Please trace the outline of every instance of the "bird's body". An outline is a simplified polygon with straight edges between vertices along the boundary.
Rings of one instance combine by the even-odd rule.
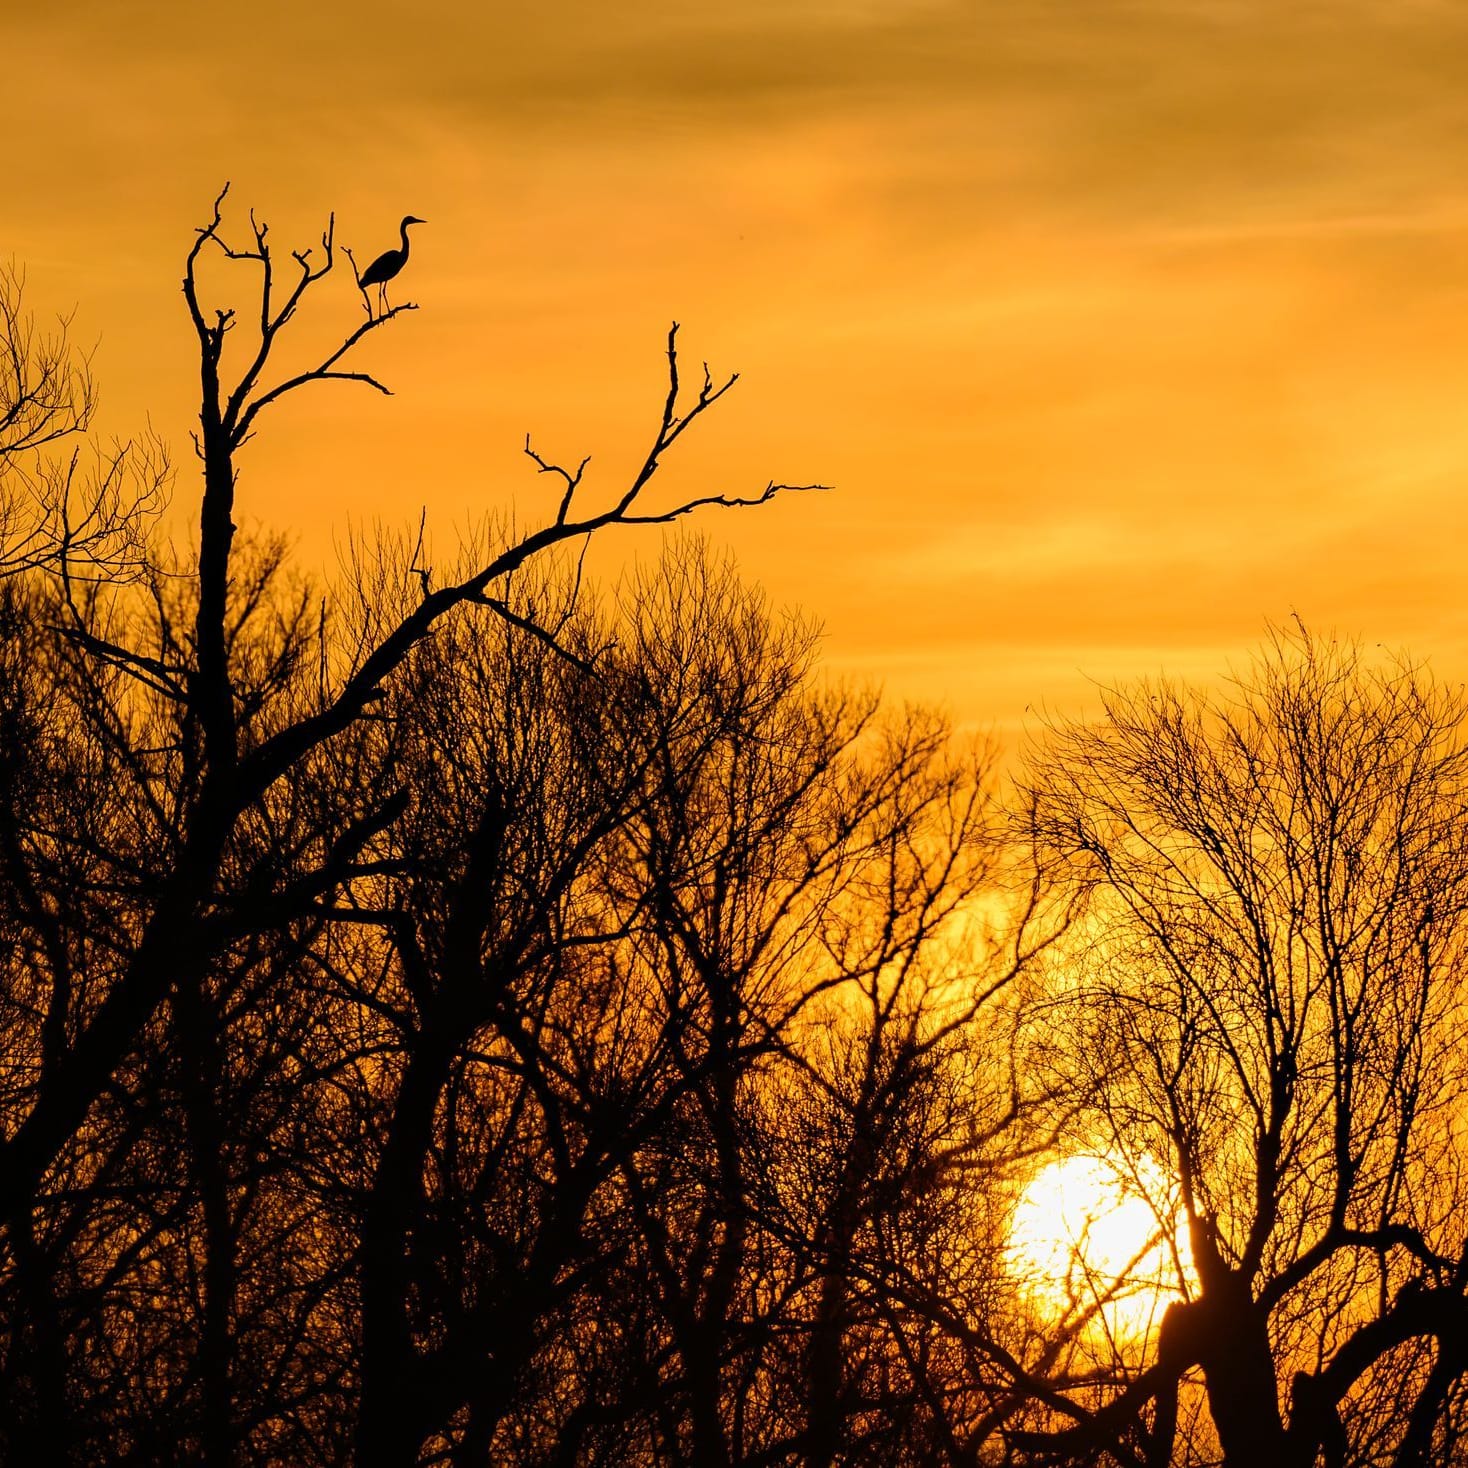
[[[385,251],[372,261],[358,277],[359,286],[365,291],[367,287],[376,285],[379,289],[379,298],[385,309],[386,303],[385,288],[387,282],[396,277],[406,264],[409,254],[409,244],[408,229],[410,225],[425,223],[422,219],[412,215],[403,217],[400,227],[401,247]]]

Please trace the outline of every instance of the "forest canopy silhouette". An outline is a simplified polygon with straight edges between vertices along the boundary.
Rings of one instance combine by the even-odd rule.
[[[388,386],[359,356],[416,306],[341,295],[334,221],[311,249],[276,250],[263,223],[225,220],[223,193],[184,254],[184,309],[200,371],[194,466],[176,473],[163,439],[100,442],[88,358],[29,314],[21,271],[0,271],[0,1453],[9,1464],[712,1465],[1445,1465],[1468,1461],[1468,1183],[1464,1167],[1464,967],[1468,917],[1465,697],[1420,666],[1290,626],[1220,690],[1149,682],[1107,693],[1099,718],[1044,729],[1006,782],[992,750],[956,741],[942,717],[824,677],[813,624],[773,608],[707,540],[674,534],[610,590],[581,575],[589,541],[757,507],[809,485],[662,494],[659,468],[735,380],[685,379],[674,326],[648,454],[619,487],[526,449],[546,511],[528,530],[488,523],[445,564],[429,565],[424,533],[357,537],[340,580],[319,586],[293,567],[284,538],[250,529],[250,443],[283,398]],[[170,484],[198,516],[193,541],[169,536],[160,515]],[[296,327],[309,311],[337,334],[305,357]]]

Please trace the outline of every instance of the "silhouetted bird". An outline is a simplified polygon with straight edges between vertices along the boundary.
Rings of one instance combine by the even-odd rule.
[[[364,293],[369,286],[376,285],[379,289],[379,304],[383,311],[387,310],[386,284],[398,275],[408,260],[409,250],[408,226],[427,222],[412,215],[403,217],[400,228],[401,248],[387,250],[377,257],[358,277],[358,282]]]

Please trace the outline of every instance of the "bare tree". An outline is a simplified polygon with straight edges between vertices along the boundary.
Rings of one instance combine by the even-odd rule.
[[[469,605],[496,606],[495,585],[540,552],[614,524],[667,523],[704,505],[742,506],[766,502],[786,486],[772,484],[751,498],[705,495],[660,511],[644,511],[639,500],[666,452],[734,381],[715,388],[707,376],[687,412],[681,412],[675,327],[668,340],[669,389],[652,448],[633,481],[604,508],[582,512],[582,474],[568,475],[554,521],[495,552],[468,576],[428,594],[374,645],[362,651],[351,674],[312,710],[249,747],[241,748],[240,707],[228,655],[236,459],[264,410],[293,392],[324,381],[348,379],[386,390],[372,376],[345,367],[344,358],[359,341],[414,307],[405,304],[358,327],[316,365],[264,384],[273,353],[308,290],[331,270],[334,260],[331,231],[323,237],[321,255],[296,251],[294,276],[282,288],[265,226],[255,225],[250,247],[234,250],[221,240],[223,193],[188,257],[184,291],[200,344],[203,390],[198,448],[204,471],[192,662],[170,660],[111,642],[79,617],[77,632],[91,651],[171,695],[183,711],[185,733],[197,742],[197,787],[188,797],[178,867],[158,895],[129,971],[73,1040],[55,1081],[0,1151],[0,1186],[23,1189],[34,1186],[138,1032],[179,975],[194,971],[208,944],[201,921],[213,900],[220,861],[236,821],[319,745],[352,727],[410,652],[447,614]],[[231,260],[255,264],[261,272],[258,338],[240,377],[227,386],[221,376],[226,337],[237,321],[229,308],[206,313],[199,300],[197,265],[205,248],[220,248]]]
[[[667,1017],[671,1064],[682,1094],[666,1129],[626,1155],[618,1171],[638,1230],[636,1286],[653,1299],[663,1414],[657,1460],[744,1463],[922,1456],[937,1429],[926,1373],[903,1355],[913,1336],[894,1321],[903,1292],[886,1288],[914,1260],[897,1241],[927,1225],[952,1239],[985,1208],[984,1192],[958,1183],[1008,1117],[1008,1073],[987,1071],[964,1074],[992,1005],[1025,957],[996,951],[972,913],[976,892],[992,894],[997,854],[982,766],[951,753],[944,723],[914,710],[884,720],[874,700],[806,684],[809,646],[770,626],[756,603],[694,562],[679,566],[641,609],[629,667],[661,710],[651,762],[651,798],[625,826],[626,856],[614,875],[629,923],[630,957]]]
[[[542,554],[611,526],[665,524],[702,507],[763,504],[787,487],[772,483],[750,496],[707,494],[651,509],[645,494],[665,454],[734,381],[682,389],[675,325],[667,340],[668,386],[647,457],[629,482],[595,506],[584,474],[535,459],[561,485],[554,511],[540,528],[492,544],[451,583],[434,587],[425,569],[371,607],[368,636],[341,643],[353,620],[313,614],[310,589],[292,583],[278,546],[237,543],[235,519],[243,450],[275,403],[324,383],[385,386],[353,363],[354,348],[414,307],[402,304],[347,331],[331,350],[299,367],[281,366],[298,313],[335,264],[334,229],[283,264],[261,222],[238,249],[224,238],[221,194],[186,259],[183,294],[198,341],[202,395],[196,445],[203,472],[197,559],[175,565],[160,547],[144,562],[125,532],[139,523],[118,456],[78,502],[75,461],[38,485],[40,518],[12,521],[16,564],[55,564],[60,582],[22,615],[57,629],[15,719],[31,719],[11,784],[9,878],[29,991],[14,1008],[0,1165],[5,1235],[0,1284],[32,1312],[6,1342],[6,1368],[28,1421],[69,1420],[79,1390],[106,1416],[99,1392],[154,1394],[150,1406],[113,1402],[127,1427],[107,1451],[158,1461],[168,1452],[223,1465],[254,1425],[241,1338],[257,1308],[287,1342],[336,1289],[319,1281],[250,1294],[267,1258],[281,1270],[302,1223],[275,1213],[268,1237],[256,1229],[261,1157],[295,1112],[265,1102],[320,1036],[289,1000],[295,965],[333,915],[332,896],[373,872],[378,844],[412,802],[381,729],[381,708],[420,650],[457,615],[493,616],[551,648],[557,631],[506,598],[507,578]],[[9,337],[0,470],[87,427],[94,399],[84,366],[14,312],[0,320]],[[91,1386],[63,1362],[69,1328],[46,1291],[113,1300],[125,1283],[154,1301],[190,1301],[183,1313],[149,1309],[109,1325]],[[206,306],[201,266],[207,255],[256,275],[250,310]],[[56,807],[61,791],[101,781],[107,796],[70,824]],[[38,791],[52,803],[44,823],[32,809]],[[288,1349],[278,1371],[299,1366]]]
[[[88,360],[69,341],[70,318],[60,317],[49,332],[39,330],[25,303],[25,276],[18,266],[0,264],[0,575],[12,576],[40,568],[90,578],[126,579],[141,570],[146,539],[169,478],[167,457],[156,438],[108,444],[87,438],[96,414],[97,395]]]
[[[1405,662],[1372,667],[1360,649],[1300,632],[1277,635],[1226,698],[1157,683],[1107,695],[1102,723],[1058,728],[1035,756],[1029,777],[1035,833],[1058,868],[1089,895],[1089,914],[1066,953],[1055,1004],[1080,1139],[1131,1165],[1161,1164],[1182,1204],[1192,1249],[1187,1299],[1168,1308],[1149,1360],[1101,1395],[1064,1401],[1073,1422],[1049,1450],[1105,1449],[1120,1461],[1167,1464],[1186,1449],[1176,1430],[1179,1388],[1199,1374],[1225,1464],[1426,1463],[1461,1375],[1468,1317],[1457,1112],[1463,1097],[1458,1016],[1468,922],[1468,853],[1462,823],[1468,776],[1461,697]]]

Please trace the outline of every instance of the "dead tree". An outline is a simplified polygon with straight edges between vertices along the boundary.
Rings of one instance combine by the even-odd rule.
[[[1356,646],[1279,634],[1229,697],[1160,684],[1107,694],[1102,723],[1056,729],[1029,774],[1035,838],[1090,901],[1057,998],[1055,1044],[1090,1142],[1134,1163],[1146,1156],[1165,1167],[1178,1191],[1190,1238],[1195,1290],[1166,1311],[1151,1359],[1099,1404],[1074,1402],[1072,1424],[1050,1442],[1050,1453],[1143,1442],[1146,1463],[1171,1462],[1179,1382],[1200,1375],[1225,1465],[1343,1463],[1366,1438],[1417,1464],[1463,1365],[1468,1315],[1456,1114],[1464,1095],[1456,1051],[1468,917],[1468,854],[1461,817],[1468,781],[1462,698],[1405,662],[1373,669]]]
[[[49,331],[40,330],[25,304],[25,275],[15,265],[0,265],[0,578],[37,570],[69,570],[73,576],[117,580],[135,576],[143,566],[146,540],[170,478],[167,455],[154,437],[107,443],[91,437],[98,399],[88,357],[71,345],[69,317],[59,317]]]
[[[336,381],[389,391],[378,378],[354,365],[354,348],[416,307],[405,303],[348,331],[333,349],[300,370],[279,368],[293,321],[337,260],[331,224],[317,247],[280,256],[253,215],[248,241],[237,248],[223,234],[223,191],[187,255],[182,291],[199,348],[201,399],[195,446],[203,469],[197,558],[182,575],[149,581],[152,610],[131,622],[109,614],[107,596],[83,584],[85,529],[62,515],[62,630],[91,690],[82,715],[135,778],[141,808],[157,827],[107,981],[82,1001],[52,972],[46,1063],[29,1075],[26,1094],[0,1144],[0,1191],[12,1270],[26,1250],[15,1220],[29,1220],[45,1198],[58,1160],[72,1148],[123,1069],[159,1038],[179,1074],[204,1243],[201,1319],[193,1366],[203,1396],[198,1457],[215,1465],[229,1461],[237,1425],[232,1355],[238,1231],[215,1087],[225,1068],[224,1009],[214,970],[240,934],[290,930],[357,874],[372,844],[401,817],[411,793],[384,773],[355,787],[353,807],[330,812],[318,840],[289,872],[250,854],[271,812],[316,761],[367,726],[412,653],[452,616],[476,607],[554,645],[556,633],[504,597],[506,578],[555,547],[580,543],[610,526],[665,524],[705,507],[757,506],[794,487],[772,482],[750,496],[709,493],[657,510],[645,494],[666,453],[733,384],[704,377],[688,401],[680,381],[676,323],[667,338],[668,387],[649,452],[630,482],[597,504],[583,474],[531,457],[562,486],[545,524],[493,545],[457,579],[435,589],[422,577],[422,596],[379,618],[373,637],[341,653],[339,675],[331,676],[326,617],[318,630],[319,676],[304,655],[309,638],[299,609],[284,617],[277,653],[262,661],[241,628],[276,597],[274,572],[240,551],[234,522],[243,450],[276,403]],[[91,391],[53,355],[9,424],[16,453],[87,423]],[[249,312],[206,305],[200,267],[208,254],[257,273]],[[151,708],[151,737],[141,737],[136,711]],[[114,490],[92,500],[105,522]]]

